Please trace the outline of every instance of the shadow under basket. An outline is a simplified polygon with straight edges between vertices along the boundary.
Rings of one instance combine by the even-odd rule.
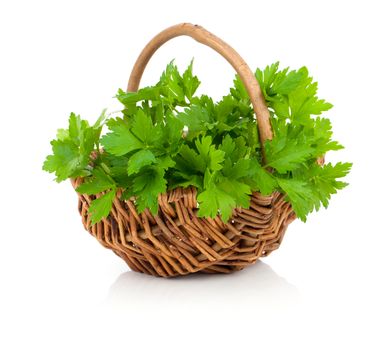
[[[197,213],[197,194],[195,188],[177,188],[159,196],[158,215],[153,215],[147,210],[139,215],[133,200],[121,201],[118,193],[109,216],[95,225],[91,225],[88,209],[93,196],[79,194],[79,210],[85,228],[105,247],[110,249],[124,260],[132,270],[156,276],[168,277],[199,272],[212,273],[228,273],[242,269],[246,266],[254,263],[261,257],[266,256],[279,247],[288,224],[295,219],[295,215],[289,203],[285,201],[283,195],[276,192],[267,197],[256,192],[251,195],[250,207],[246,209],[236,208],[229,222],[225,223],[219,218],[198,218]],[[249,95],[255,113],[261,143],[272,138],[270,116],[258,83],[254,75],[245,62],[236,51],[223,41],[199,26],[183,23],[166,29],[153,38],[142,51],[135,64],[129,80],[127,91],[133,92],[138,90],[141,77],[148,62],[157,49],[167,41],[177,36],[186,35],[205,45],[210,47],[223,56],[234,68],[240,77]],[[72,179],[72,184],[76,188],[83,182],[82,178]]]

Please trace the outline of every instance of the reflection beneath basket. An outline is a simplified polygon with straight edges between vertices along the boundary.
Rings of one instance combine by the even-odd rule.
[[[121,274],[111,287],[105,305],[112,307],[118,306],[121,310],[129,306],[131,313],[138,308],[143,311],[148,309],[152,310],[155,306],[167,308],[170,313],[174,308],[179,309],[188,307],[192,310],[200,311],[207,307],[224,309],[234,304],[236,308],[247,307],[249,312],[262,312],[266,309],[270,310],[287,308],[298,304],[300,297],[298,289],[278,275],[266,264],[260,261],[244,270],[228,275],[215,275],[197,274],[169,279],[159,278],[129,271]]]

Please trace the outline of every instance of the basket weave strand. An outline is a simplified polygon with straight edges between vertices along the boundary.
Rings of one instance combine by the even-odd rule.
[[[168,277],[198,272],[213,273],[227,273],[239,270],[276,250],[282,241],[287,226],[295,219],[295,215],[289,203],[284,200],[284,196],[277,192],[265,197],[256,191],[251,196],[249,209],[236,208],[230,220],[225,224],[218,216],[214,219],[210,218],[201,218],[197,216],[198,209],[196,188],[178,188],[159,195],[158,202],[159,206],[157,215],[153,215],[146,209],[142,214],[138,213],[133,199],[122,201],[118,191],[109,216],[93,226],[88,211],[91,201],[96,197],[79,193],[79,209],[84,227],[105,247],[110,249],[124,260],[132,270],[156,276]],[[157,49],[170,39],[182,35],[187,35],[217,51],[234,67],[241,78],[251,99],[258,125],[261,143],[273,137],[267,109],[259,86],[252,72],[238,53],[223,41],[199,26],[184,23],[166,29],[151,40],[140,54],[135,64],[130,77],[127,91],[137,91],[141,77],[148,62]],[[82,178],[72,179],[72,183],[75,189],[83,182]]]

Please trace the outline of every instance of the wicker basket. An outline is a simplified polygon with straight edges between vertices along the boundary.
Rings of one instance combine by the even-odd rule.
[[[109,216],[95,225],[90,225],[90,218],[88,212],[89,204],[94,197],[79,193],[79,210],[84,226],[103,246],[112,250],[125,261],[132,270],[158,276],[168,277],[198,272],[213,273],[228,273],[242,269],[246,266],[254,263],[261,257],[266,256],[279,247],[288,224],[294,219],[295,215],[289,203],[285,202],[283,195],[276,192],[269,196],[264,196],[257,192],[252,194],[249,209],[236,208],[228,223],[224,223],[219,217],[215,219],[197,217],[197,201],[195,188],[178,188],[159,196],[159,208],[157,216],[147,211],[139,215],[132,200],[121,201],[118,193]],[[269,113],[259,86],[252,72],[236,51],[220,39],[199,26],[183,23],[166,29],[151,40],[141,53],[135,64],[130,77],[127,91],[137,91],[141,77],[148,62],[158,48],[172,38],[183,35],[190,36],[199,42],[212,48],[224,57],[234,68],[241,78],[249,94],[257,120],[261,143],[273,137],[269,119]],[[71,180],[75,188],[81,184],[82,178]]]

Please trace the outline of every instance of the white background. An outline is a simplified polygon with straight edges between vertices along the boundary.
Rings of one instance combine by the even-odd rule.
[[[387,12],[382,1],[205,1],[1,1],[0,10],[1,189],[0,296],[0,349],[133,349],[387,349],[387,294],[387,243],[387,117]],[[122,261],[100,245],[84,231],[77,210],[77,197],[68,182],[57,185],[50,175],[41,171],[42,162],[50,150],[49,143],[58,127],[64,127],[71,110],[93,122],[104,107],[114,110],[118,106],[112,98],[119,87],[125,88],[131,68],[139,52],[151,37],[166,27],[184,21],[200,24],[231,44],[253,68],[280,60],[283,66],[299,67],[305,64],[319,83],[320,95],[336,106],[326,115],[333,121],[335,136],[347,149],[327,158],[354,162],[349,187],[333,199],[328,210],[311,215],[307,223],[295,222],[290,226],[281,248],[263,261],[241,272],[227,276],[198,276],[166,280],[130,272]],[[164,46],[151,61],[141,84],[154,83],[167,62],[174,58],[182,68],[195,56],[195,71],[202,80],[202,91],[218,97],[227,92],[235,72],[216,54],[187,38],[178,38]]]

